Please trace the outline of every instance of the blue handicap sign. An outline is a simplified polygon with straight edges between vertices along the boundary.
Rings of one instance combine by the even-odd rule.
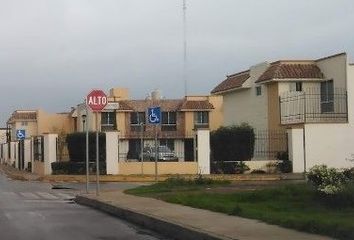
[[[148,123],[153,124],[160,124],[161,120],[161,111],[160,107],[151,107],[153,108],[148,108]]]
[[[16,136],[18,140],[22,140],[25,139],[26,136],[25,131],[24,129],[19,129],[21,130],[16,130]]]

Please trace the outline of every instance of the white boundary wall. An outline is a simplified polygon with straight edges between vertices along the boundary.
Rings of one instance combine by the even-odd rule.
[[[118,132],[106,132],[106,170],[107,174],[113,174],[115,175],[119,173],[118,154]]]
[[[341,168],[354,167],[354,162],[349,160],[354,158],[354,127],[347,124],[306,124],[305,127],[305,131],[306,139],[305,137],[306,151],[306,166],[307,170],[315,165],[324,164],[330,167]]]
[[[31,139],[25,139],[24,142],[24,169],[27,169],[28,167],[28,162],[29,164],[32,160],[31,152],[32,154],[31,146],[32,148],[31,143]]]
[[[204,130],[200,129],[198,130],[197,131],[197,140],[198,138],[197,145],[197,154],[198,166],[198,170],[200,174],[210,174],[210,131],[208,130]]]
[[[44,134],[44,175],[50,175],[52,174],[52,170],[51,163],[56,162],[56,140],[58,136],[57,134]]]

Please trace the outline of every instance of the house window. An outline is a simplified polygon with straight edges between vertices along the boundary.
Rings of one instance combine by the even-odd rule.
[[[302,90],[302,82],[291,82],[290,85],[290,92],[295,92],[293,91],[301,92]]]
[[[21,123],[22,126],[27,126],[28,124],[28,122],[24,121],[22,122]]]
[[[115,130],[116,128],[116,113],[114,112],[102,112],[101,115],[101,127],[103,131],[111,130]]]
[[[205,111],[201,111],[199,112],[195,112],[194,115],[194,123],[196,128],[205,127],[203,128],[208,128],[209,126],[209,112]]]
[[[295,85],[295,91],[302,91],[302,82],[296,82]]]
[[[321,112],[324,113],[329,112],[333,112],[334,110],[334,91],[333,80],[328,80],[330,81],[321,82],[321,90],[320,88],[321,94]]]
[[[141,124],[145,124],[145,112],[135,112],[131,113],[130,117],[131,131],[141,131],[141,127],[140,126]]]
[[[162,112],[162,123],[161,130],[164,131],[176,131],[176,112]]]
[[[262,94],[262,90],[261,86],[257,86],[256,89],[256,96],[260,96]]]
[[[166,146],[172,151],[174,151],[175,150],[174,145],[174,140],[172,139],[161,139],[160,142],[160,146]]]

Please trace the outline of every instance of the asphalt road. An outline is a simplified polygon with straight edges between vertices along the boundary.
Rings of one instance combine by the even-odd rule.
[[[78,190],[64,189],[52,189],[52,185],[39,182],[26,182],[9,180],[6,176],[0,174],[0,239],[3,240],[60,240],[64,239],[87,240],[95,239],[102,240],[134,239],[138,240],[143,239],[150,240],[161,239],[166,240],[166,238],[159,236],[155,233],[141,228],[111,216],[89,208],[75,204],[72,199]],[[102,188],[119,187],[124,188],[132,186],[128,184],[124,185],[116,185],[103,185]]]

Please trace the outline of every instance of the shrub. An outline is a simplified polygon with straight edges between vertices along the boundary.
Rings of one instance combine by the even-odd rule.
[[[292,172],[292,163],[289,159],[289,157],[288,152],[279,152],[278,151],[276,159],[280,160],[277,164],[277,168],[280,172],[284,173],[288,173]]]
[[[343,191],[345,187],[346,184],[353,180],[350,176],[351,176],[350,172],[344,171],[338,171],[337,169],[333,168],[329,168],[325,165],[317,165],[313,167],[312,167],[307,175],[308,179],[316,189],[316,190],[325,194],[336,194]]]
[[[254,169],[256,170],[252,170],[251,173],[252,174],[265,174],[267,173],[263,170],[259,169]]]
[[[211,167],[211,173],[224,174],[241,174],[250,169],[245,163],[241,161],[239,162],[224,162],[220,161],[222,162],[212,162]]]
[[[77,162],[84,162],[86,158],[86,133],[84,132],[78,132],[76,133],[68,134],[66,139],[67,141],[70,160],[70,161]],[[95,161],[96,159],[96,133],[94,132],[90,132],[89,135],[89,160],[91,161]],[[106,142],[105,133],[99,133],[99,161],[105,161],[106,159]]]
[[[235,173],[239,174],[243,174],[246,170],[247,171],[251,169],[242,161],[238,162],[236,162],[235,171]]]
[[[251,159],[253,156],[254,147],[255,139],[254,129],[249,125],[244,123],[245,124],[231,126],[227,127],[221,127],[215,131],[212,131],[210,141],[211,145],[212,159],[220,162],[231,161],[242,161]]]
[[[81,175],[86,174],[86,163],[84,162],[54,162],[51,164],[52,170],[52,174],[55,175],[65,174],[68,175]],[[100,174],[106,174],[106,166],[105,162],[100,162],[99,166],[100,168]],[[96,163],[94,162],[90,162],[89,165],[89,171],[92,172],[96,172]]]

